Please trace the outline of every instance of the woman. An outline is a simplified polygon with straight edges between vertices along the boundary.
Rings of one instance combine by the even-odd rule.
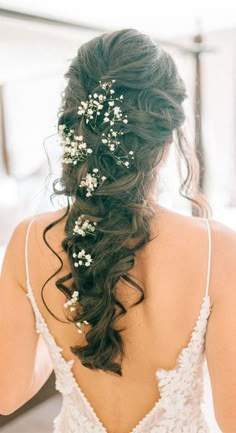
[[[0,363],[0,413],[11,413],[35,395],[45,382],[54,368],[56,376],[56,387],[64,397],[61,411],[54,421],[54,433],[171,433],[175,432],[204,433],[210,431],[202,410],[202,387],[205,355],[209,370],[217,422],[224,433],[236,433],[236,355],[235,346],[236,324],[235,314],[236,298],[236,233],[219,222],[208,219],[209,209],[203,196],[199,193],[189,197],[188,191],[194,191],[192,168],[197,159],[190,159],[182,129],[185,117],[182,103],[186,97],[186,91],[172,58],[148,37],[135,30],[129,29],[99,36],[80,47],[66,75],[68,82],[64,93],[58,124],[58,130],[63,150],[62,175],[55,187],[55,194],[64,194],[68,199],[68,208],[37,216],[18,225],[7,248],[1,280],[0,337],[2,352]],[[176,146],[187,164],[187,173],[181,191],[201,211],[201,217],[184,216],[160,206],[157,200],[159,171],[175,138]]]

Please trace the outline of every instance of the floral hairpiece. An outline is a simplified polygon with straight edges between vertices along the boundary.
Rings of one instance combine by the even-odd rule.
[[[93,151],[92,149],[87,147],[87,145],[84,141],[82,135],[78,136],[74,135],[75,131],[73,129],[69,129],[64,125],[59,125],[59,135],[61,139],[61,144],[63,147],[64,156],[62,161],[67,164],[72,164],[76,165],[78,161],[83,161],[87,159],[87,155],[91,154]]]
[[[96,131],[98,119],[99,119],[99,125],[110,126],[101,136],[101,144],[107,147],[112,154],[117,164],[129,168],[130,164],[129,158],[134,159],[134,153],[131,149],[126,156],[117,156],[116,152],[119,148],[120,142],[119,140],[123,133],[120,125],[129,123],[127,115],[123,115],[120,105],[123,101],[124,95],[117,96],[115,91],[112,87],[115,80],[102,83],[100,79],[101,93],[95,92],[93,95],[89,94],[87,101],[81,101],[77,112],[79,117],[85,117],[85,123],[89,125],[93,131]],[[82,135],[76,136],[74,129],[70,129],[65,125],[59,125],[59,132],[64,150],[63,162],[66,164],[72,164],[76,165],[78,161],[85,161],[93,151],[85,142]],[[106,176],[99,173],[98,168],[93,168],[92,173],[88,172],[79,185],[80,188],[86,187],[86,197],[91,197],[94,192],[101,184],[107,180]],[[95,235],[96,222],[91,222],[82,215],[76,219],[72,235],[79,235],[83,237],[89,235]],[[81,266],[89,267],[93,261],[92,256],[83,249],[78,252],[73,252],[72,256],[74,260],[74,268]],[[71,297],[73,298],[64,304],[66,309],[69,305],[71,312],[75,310],[73,304],[78,303],[78,298],[79,294],[76,290]],[[79,328],[78,332],[82,333],[81,326],[81,322],[75,323]],[[90,324],[86,320],[83,324]]]
[[[75,304],[79,304],[79,293],[78,291],[74,291],[70,300],[65,303],[64,302],[64,307],[67,308],[69,307],[70,311],[72,312],[76,310]],[[81,322],[75,322],[77,327],[78,327],[78,333],[83,333],[83,331],[81,328],[82,325],[89,325],[89,322],[86,320],[85,320]]]
[[[80,235],[83,237],[87,235],[85,234],[93,234],[94,236],[95,226],[98,224],[95,222],[89,222],[88,218],[83,221],[83,219],[84,215],[82,213],[82,215],[78,217],[75,223],[74,229],[73,230],[73,234],[76,235]]]
[[[79,187],[87,187],[87,191],[86,195],[87,197],[92,196],[92,192],[98,187],[100,183],[105,181],[107,179],[106,176],[101,176],[100,174],[96,174],[98,173],[98,169],[96,168],[94,168],[92,174],[91,173],[87,173],[85,178],[83,178],[83,179],[79,185]]]
[[[89,99],[86,101],[81,101],[81,104],[78,108],[78,112],[79,116],[84,115],[86,119],[86,123],[91,123],[94,121],[93,129],[95,130],[97,119],[101,114],[101,110],[104,108],[104,104],[107,103],[108,107],[104,115],[103,122],[101,123],[106,123],[110,122],[111,127],[116,122],[128,123],[127,115],[123,116],[121,109],[118,105],[115,105],[115,101],[121,102],[124,98],[122,94],[118,97],[112,97],[115,93],[115,89],[112,89],[112,84],[116,82],[113,79],[112,82],[104,82],[102,85],[101,79],[99,82],[101,89],[105,91],[105,94],[101,94],[95,93],[93,95],[89,94]]]
[[[99,93],[89,94],[88,101],[81,101],[77,112],[79,117],[85,117],[85,121],[95,132],[96,130],[98,117],[102,115],[102,110],[106,110],[104,114],[103,119],[100,125],[107,124],[111,127],[107,133],[102,133],[101,143],[107,146],[112,153],[117,165],[122,165],[127,168],[129,168],[130,164],[129,158],[134,159],[134,153],[131,149],[126,156],[119,156],[115,154],[119,147],[120,142],[118,137],[123,135],[123,132],[120,127],[116,128],[117,124],[128,124],[128,119],[127,115],[123,115],[121,108],[119,104],[123,102],[124,97],[123,95],[115,96],[115,90],[111,87],[115,81],[114,79],[110,82],[103,82],[99,81],[100,86],[103,93]],[[64,152],[63,162],[67,164],[72,164],[76,165],[78,161],[85,161],[93,151],[85,142],[82,135],[76,137],[74,129],[67,128],[66,125],[59,125],[59,134]]]

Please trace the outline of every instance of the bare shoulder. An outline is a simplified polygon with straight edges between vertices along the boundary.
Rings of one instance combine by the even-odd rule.
[[[37,237],[37,236],[41,237],[45,229],[49,226],[53,228],[54,225],[64,229],[65,220],[66,212],[66,208],[47,212],[41,214],[35,215],[23,220],[16,226],[12,236],[13,240],[25,244],[25,239],[26,233],[29,226],[31,223],[32,228],[31,232],[34,236],[31,237]]]
[[[160,210],[158,216],[164,221],[166,226],[170,229],[172,226],[173,230],[177,230],[177,228],[181,228],[181,233],[184,233],[188,231],[192,231],[192,236],[198,236],[202,230],[202,232],[206,232],[206,218],[200,217],[196,217],[188,215],[181,214],[173,211],[166,208],[160,207]],[[213,241],[216,249],[216,253],[220,251],[225,247],[229,246],[225,252],[231,253],[230,252],[234,253],[236,246],[236,231],[224,224],[212,218],[208,218],[208,223],[209,221]]]
[[[47,246],[43,238],[43,234],[47,227],[52,227],[52,230],[48,230],[47,238],[50,245],[52,245],[54,250],[58,250],[61,249],[61,241],[63,241],[65,220],[64,216],[66,213],[66,209],[59,209],[61,210],[53,211],[30,217],[21,221],[15,228],[7,246],[3,264],[3,272],[8,272],[12,278],[18,281],[22,286],[25,279],[25,251],[27,231],[30,225],[29,248],[32,253],[33,250],[34,254],[29,256],[37,257],[46,263],[51,260],[55,260],[55,256]]]
[[[236,297],[236,231],[224,224],[214,219],[210,218],[208,220],[210,226],[211,240],[211,276],[210,283],[215,299],[224,296],[225,291],[233,291],[232,295]],[[174,212],[165,208],[160,208],[159,216],[160,222],[160,231],[166,232],[170,237],[175,238],[175,242],[182,243],[183,247],[191,254],[196,255],[201,255],[205,248],[207,240],[207,228],[205,218],[199,217],[195,217]]]

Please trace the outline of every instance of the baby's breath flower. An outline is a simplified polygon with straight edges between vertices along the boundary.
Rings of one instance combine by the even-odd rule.
[[[79,292],[78,291],[74,291],[70,300],[68,300],[65,304],[64,302],[64,307],[67,308],[69,307],[70,311],[75,311],[75,307],[72,305],[76,305],[74,304],[78,303],[79,296]]]
[[[86,187],[87,193],[86,192],[86,197],[88,197],[92,196],[92,194],[97,188],[99,185],[101,179],[102,182],[107,179],[105,178],[107,177],[103,176],[101,178],[100,174],[97,174],[99,170],[96,168],[94,168],[92,174],[91,173],[87,173],[85,178],[83,179],[79,185],[79,187]]]
[[[72,257],[76,259],[76,261],[74,261],[74,265],[77,269],[77,267],[85,265],[86,266],[90,266],[93,261],[93,260],[90,254],[86,254],[85,250],[83,249],[78,253],[74,253]],[[81,260],[78,260],[79,259]]]
[[[77,234],[82,236],[83,237],[87,235],[85,234],[90,234],[94,235],[95,229],[97,223],[95,222],[91,222],[88,220],[87,219],[83,220],[83,216],[85,215],[82,215],[78,217],[75,223],[74,229],[73,230],[73,234]]]
[[[63,147],[63,151],[64,155],[62,161],[67,164],[71,164],[76,165],[79,161],[83,161],[87,159],[87,155],[93,153],[92,149],[87,147],[87,144],[83,141],[83,137],[81,134],[80,136],[74,135],[74,129],[69,129],[64,125],[59,125],[59,136],[61,140],[61,144]]]
[[[69,300],[65,303],[64,304],[64,308],[68,308],[69,306],[69,310],[72,312],[74,312],[76,309],[75,304],[79,305],[79,293],[78,291],[74,291],[70,300]],[[89,325],[89,322],[86,320],[81,321],[83,322],[77,321],[79,322],[75,322],[76,326],[79,328],[78,331],[79,333],[83,333],[82,328],[83,325]]]

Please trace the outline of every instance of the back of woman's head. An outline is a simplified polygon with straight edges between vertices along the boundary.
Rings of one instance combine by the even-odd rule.
[[[116,286],[119,280],[127,281],[135,287],[141,294],[137,304],[144,299],[143,289],[128,276],[129,269],[133,268],[135,252],[146,245],[150,240],[149,220],[154,216],[154,210],[148,199],[154,184],[156,170],[166,147],[172,140],[173,131],[179,131],[185,119],[182,103],[186,96],[185,86],[170,55],[157,45],[146,35],[132,29],[128,29],[101,35],[81,46],[71,64],[65,76],[68,80],[63,96],[58,125],[64,135],[66,155],[63,160],[63,166],[59,190],[55,189],[57,194],[64,194],[70,198],[70,205],[66,214],[65,237],[62,244],[70,260],[71,272],[68,276],[58,280],[56,284],[69,298],[73,297],[66,306],[71,305],[69,319],[79,326],[81,332],[81,322],[86,332],[87,344],[70,348],[72,352],[79,357],[83,365],[89,368],[110,371],[121,375],[121,368],[117,358],[121,360],[124,353],[120,330],[114,328],[115,321],[127,311],[116,296]],[[119,121],[112,123],[104,121],[109,109],[109,98],[104,100],[105,90],[112,90],[115,103],[122,114]],[[79,140],[90,149],[90,153],[83,152],[84,157],[76,160],[75,145]],[[86,177],[89,172],[90,177],[96,172],[102,176],[90,191]],[[95,106],[88,112],[89,101],[98,100],[100,94],[101,104],[94,123]],[[107,137],[116,131],[117,148],[112,150],[107,145]],[[124,164],[125,155],[132,155],[128,164]],[[70,145],[74,147],[68,157]],[[67,281],[71,281],[69,291]],[[127,246],[134,241],[132,248]]]

